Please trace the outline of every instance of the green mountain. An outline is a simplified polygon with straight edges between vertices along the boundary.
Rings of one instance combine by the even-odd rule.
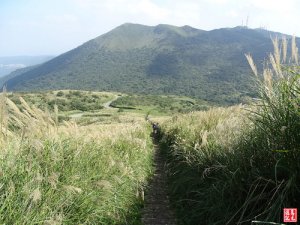
[[[233,104],[239,102],[246,96],[253,96],[251,72],[243,54],[251,52],[256,62],[262,62],[269,52],[273,52],[270,36],[275,33],[257,29],[249,29],[242,27],[218,29],[210,31],[199,30],[188,26],[178,27],[169,25],[147,26],[127,23],[116,28],[111,31],[92,40],[41,65],[5,80],[8,90],[19,91],[47,90],[58,89],[76,89],[110,91],[118,91],[130,93],[157,94],[173,94],[190,96],[217,103],[226,104]]]

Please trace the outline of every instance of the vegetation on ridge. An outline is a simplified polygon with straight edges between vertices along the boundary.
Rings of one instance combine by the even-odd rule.
[[[118,91],[128,93],[153,94],[157,95],[166,94],[172,94],[192,97],[219,104],[233,104],[243,101],[249,97],[255,97],[252,80],[249,76],[250,71],[243,53],[252,52],[255,61],[260,62],[273,50],[266,32],[238,27],[230,29],[221,29],[206,31],[186,27],[178,27],[166,25],[160,25],[153,27],[134,24],[125,24],[113,30],[43,64],[8,79],[4,78],[3,82],[6,83],[9,91],[35,91],[46,90],[75,89],[101,91]],[[269,35],[274,34],[269,31]]]
[[[19,99],[21,97],[25,99],[25,101],[32,105],[41,109],[46,109],[53,112],[54,105],[57,105],[59,112],[66,112],[74,110],[84,111],[88,111],[99,110],[103,108],[103,103],[110,101],[108,100],[113,100],[115,94],[106,92],[93,92],[73,90],[60,90],[60,91],[28,93],[8,93],[7,95],[18,107],[22,107],[21,103]]]
[[[148,114],[157,115],[155,114],[169,115],[173,113],[185,113],[193,111],[205,110],[209,108],[209,104],[206,102],[198,99],[194,99],[186,97],[173,96],[157,95],[140,95],[134,94],[136,95],[130,94],[132,95],[125,95],[112,102],[111,106],[122,109],[136,109]]]

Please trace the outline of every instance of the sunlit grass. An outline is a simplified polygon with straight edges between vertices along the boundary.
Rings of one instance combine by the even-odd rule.
[[[149,136],[149,128],[144,120],[108,125],[99,125],[79,126],[73,121],[58,123],[57,116],[29,105],[21,98],[22,110],[6,97],[4,92],[1,96],[1,116],[0,157],[1,161],[0,168],[0,224],[139,224],[140,210],[143,200],[143,187],[152,171],[152,143]]]
[[[300,93],[300,72],[298,64],[298,51],[295,45],[295,39],[291,39],[291,59],[287,58],[286,39],[283,39],[281,46],[278,39],[273,39],[274,52],[266,63],[263,72],[258,71],[250,55],[247,58],[255,76],[259,97],[251,106],[242,106],[224,109],[220,108],[212,109],[206,112],[191,113],[183,116],[176,116],[170,121],[163,123],[162,129],[163,135],[162,143],[166,153],[172,202],[177,210],[179,220],[184,224],[249,224],[254,221],[282,223],[283,207],[299,208],[300,193],[299,189],[300,183]]]

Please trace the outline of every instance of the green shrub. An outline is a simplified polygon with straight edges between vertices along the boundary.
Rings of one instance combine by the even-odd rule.
[[[70,95],[77,96],[77,97],[82,96],[82,93],[79,91],[70,91],[70,93],[69,91]]]
[[[63,96],[64,94],[64,92],[62,91],[58,91],[60,92],[57,92],[56,96],[59,97]]]

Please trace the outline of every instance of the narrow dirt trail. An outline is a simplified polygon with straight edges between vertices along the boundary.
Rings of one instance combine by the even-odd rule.
[[[107,109],[112,108],[110,105],[111,103],[121,97],[122,96],[115,96],[114,99],[111,100],[103,104],[103,107]]]
[[[167,195],[167,185],[165,169],[165,162],[162,156],[158,147],[154,140],[155,148],[155,153],[154,157],[155,169],[154,177],[152,179],[148,188],[145,192],[145,204],[142,215],[142,221],[144,225],[176,225],[175,216],[173,212],[170,208],[170,204],[169,199]]]
[[[122,96],[115,96],[114,99],[111,100],[102,104],[103,108],[106,109],[113,109],[110,105],[112,102],[116,100],[120,97]],[[81,113],[77,113],[69,115],[70,118],[81,118],[84,114],[84,112],[79,112]]]

